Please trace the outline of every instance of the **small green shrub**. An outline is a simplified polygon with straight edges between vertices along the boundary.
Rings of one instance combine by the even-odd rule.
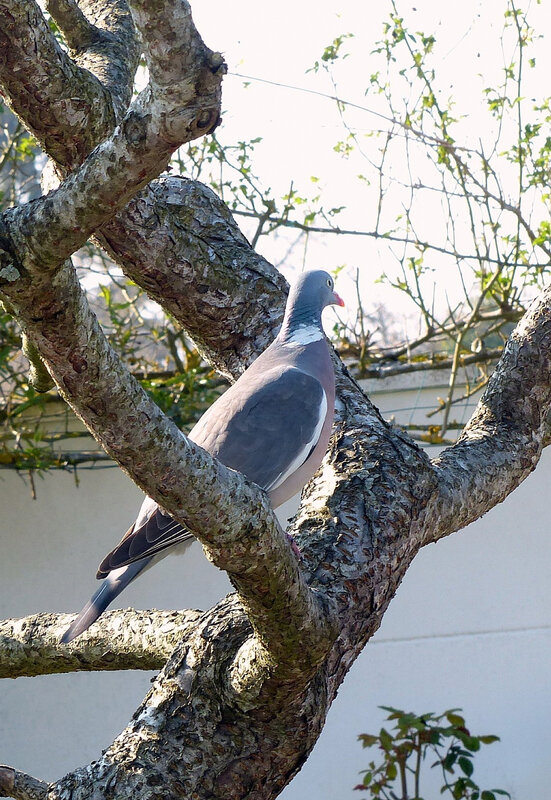
[[[510,797],[509,793],[501,789],[482,790],[473,779],[474,767],[474,757],[481,747],[499,741],[499,737],[492,735],[475,736],[471,734],[459,709],[451,709],[439,715],[427,713],[420,716],[387,706],[380,706],[388,712],[387,721],[394,723],[390,730],[382,727],[378,735],[362,734],[358,737],[364,748],[379,747],[382,760],[371,761],[367,770],[363,771],[363,782],[354,788],[368,792],[370,797],[385,800],[424,800],[420,793],[422,767],[428,757],[434,758],[430,766],[441,770],[443,781],[440,794],[446,794],[457,800],[497,800],[498,795]]]

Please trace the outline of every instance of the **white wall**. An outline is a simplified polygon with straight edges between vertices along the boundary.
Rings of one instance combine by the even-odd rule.
[[[549,538],[547,496],[551,472],[551,454],[545,454],[536,472],[504,503],[464,532],[422,550],[408,572],[376,636],[354,666],[330,712],[326,728],[306,766],[284,794],[285,800],[359,798],[351,791],[370,755],[357,744],[357,733],[376,731],[383,717],[377,705],[393,705],[420,712],[462,706],[474,733],[496,733],[503,739],[476,758],[476,772],[484,786],[509,789],[516,800],[547,798],[551,777],[550,680],[548,676],[551,651],[551,544]],[[42,610],[65,611],[80,609],[96,585],[94,574],[97,563],[130,523],[141,498],[140,492],[117,469],[81,470],[78,490],[69,474],[52,474],[37,482],[38,499],[34,502],[19,476],[0,471],[0,541],[0,617],[21,616]],[[0,693],[0,761],[50,780],[97,757],[124,726],[148,688],[151,674],[126,672],[51,676],[2,682]],[[119,598],[120,607],[208,607],[231,589],[225,576],[206,561],[199,546],[194,544],[183,558],[169,558],[144,575]],[[416,388],[409,381],[409,391],[374,397],[382,409],[396,411],[399,418],[417,418],[442,390]]]

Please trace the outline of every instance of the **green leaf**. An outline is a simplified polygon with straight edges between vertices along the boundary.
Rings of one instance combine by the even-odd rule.
[[[452,769],[456,762],[456,758],[454,752],[448,752],[444,758],[440,761],[444,770],[453,774],[454,770]]]
[[[377,744],[379,740],[378,737],[370,734],[362,734],[357,737],[361,741],[364,748],[372,747],[373,745]]]
[[[379,736],[381,747],[387,752],[391,749],[393,742],[392,736],[383,728],[381,728]]]
[[[457,727],[465,727],[465,719],[460,715],[455,713],[455,708],[446,713],[446,719],[453,725]]]
[[[402,710],[389,706],[384,705],[380,705],[379,708],[388,712],[389,712],[387,719],[394,719],[405,713]]]
[[[458,764],[464,773],[470,778],[474,771],[474,766],[469,758],[461,755],[458,759]]]
[[[391,761],[388,765],[387,770],[387,776],[390,780],[394,780],[397,776],[397,767],[395,763]]]
[[[468,731],[464,731],[460,729],[456,729],[453,733],[464,745],[469,751],[475,752],[480,749],[480,742],[479,738],[475,736],[471,736]]]

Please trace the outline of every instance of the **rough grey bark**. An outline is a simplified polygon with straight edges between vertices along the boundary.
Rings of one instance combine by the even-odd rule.
[[[123,209],[96,232],[96,237],[132,280],[142,287],[182,324],[214,365],[227,376],[237,375],[273,337],[281,320],[285,281],[262,257],[252,251],[223,203],[208,188],[175,176],[166,176],[148,185]],[[54,57],[44,66],[41,55],[45,49],[57,52],[55,38],[43,25],[36,31],[32,15],[32,31],[18,29],[0,52],[0,82],[5,87],[10,104],[55,162],[56,172],[61,175],[78,166],[90,150],[111,132],[114,122],[125,113],[107,95],[106,104],[113,104],[112,114],[97,111],[93,122],[86,117],[78,118],[83,130],[75,137],[72,107],[59,99],[67,94],[64,66]],[[117,83],[117,76],[123,73],[122,85],[130,89],[136,62],[136,48],[128,43],[131,27],[125,3],[88,2],[79,4],[92,20],[105,19],[111,37],[123,42],[125,50],[111,46],[107,53],[109,73],[115,76],[111,83],[106,83],[104,63],[88,57],[84,64],[91,73],[80,70],[77,97],[85,97],[90,114],[100,102],[98,91]],[[0,3],[0,29],[11,20],[10,5]],[[37,14],[37,7],[29,0],[21,0],[28,15]],[[55,125],[43,111],[44,105],[55,108]],[[39,104],[33,92],[37,84],[41,89]],[[20,81],[21,63],[28,81]],[[33,36],[39,40],[40,46],[30,46]],[[58,3],[52,13],[59,16]],[[57,18],[62,28],[65,22]],[[236,270],[227,269],[233,263]]]
[[[187,441],[148,399],[107,344],[66,258],[92,231],[128,273],[179,320],[223,372],[236,376],[272,336],[279,321],[287,287],[275,270],[252,251],[221,202],[206,188],[174,176],[146,182],[162,170],[172,147],[217,123],[221,61],[198,40],[186,3],[132,2],[133,18],[143,37],[152,83],[128,111],[108,87],[118,58],[128,57],[127,88],[135,46],[123,3],[116,4],[122,23],[101,27],[112,5],[106,0],[82,3],[58,0],[49,4],[76,55],[59,55],[31,0],[0,0],[0,13],[18,19],[4,30],[0,77],[15,109],[50,151],[62,181],[50,196],[3,215],[0,237],[0,297],[9,302],[63,394],[99,440],[144,490],[196,533],[214,562],[230,573],[238,592],[187,623],[177,647],[130,723],[99,760],[49,786],[7,768],[0,770],[0,789],[14,797],[72,798],[274,798],[304,763],[320,732],[328,709],[351,664],[377,628],[417,549],[466,525],[506,497],[536,465],[547,436],[546,419],[550,408],[551,294],[544,292],[515,331],[476,411],[459,442],[433,463],[409,438],[387,424],[336,359],[339,406],[336,432],[317,479],[308,487],[294,529],[305,559],[297,563],[262,493]],[[58,662],[73,670],[86,661],[108,668],[92,654],[101,638],[57,647],[51,636],[57,622],[48,617],[33,620],[32,636],[50,672]],[[45,130],[29,84],[21,88],[12,71],[19,57],[30,75],[43,76],[41,101],[55,107],[51,132]],[[72,127],[73,111],[64,101],[65,81],[90,101],[81,134]],[[109,29],[110,43],[97,62],[91,45],[95,29]],[[151,627],[151,616],[137,617],[135,659]],[[25,631],[3,649],[21,652],[19,670],[25,669]],[[110,637],[116,614],[106,617],[100,636]],[[87,51],[91,72],[84,76],[79,60]]]
[[[59,640],[76,615],[67,614],[41,613],[21,619],[10,619],[0,622],[0,678],[14,678],[66,672],[129,669],[160,670],[178,643],[194,627],[202,612],[190,610],[181,611],[159,611],[137,612],[132,609],[105,612],[100,630],[96,625],[92,630],[84,633],[70,650],[59,648]]]
[[[5,796],[23,800],[39,800],[47,796],[48,785],[41,781],[35,779],[8,766],[0,765],[0,788],[1,796]]]
[[[230,379],[239,375],[274,337],[281,323],[287,286],[283,277],[261,256],[253,251],[225,205],[207,186],[178,176],[164,176],[151,184],[123,210],[97,232],[96,237],[129,277],[143,288],[179,321],[213,365]]]
[[[63,51],[47,25],[38,5],[30,0],[11,1],[0,3],[0,81],[8,96],[13,109],[30,127],[46,152],[58,162],[79,163],[116,123],[113,95],[92,72],[83,69]],[[108,23],[117,42],[131,42],[131,47],[125,48],[122,73],[127,73],[117,87],[124,87],[127,107],[137,62],[138,52],[132,30],[126,3],[113,7],[114,14]],[[125,36],[121,30],[131,28]],[[48,116],[43,112],[47,104]]]

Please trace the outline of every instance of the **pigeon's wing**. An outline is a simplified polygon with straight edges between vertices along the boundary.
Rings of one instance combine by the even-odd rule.
[[[105,578],[109,572],[137,561],[143,558],[152,556],[171,546],[188,542],[194,538],[192,533],[186,528],[172,519],[169,515],[165,514],[151,498],[146,497],[135,522],[124,535],[118,545],[106,555],[99,567],[96,575],[98,579]]]
[[[240,472],[268,492],[274,489],[303,464],[317,443],[327,414],[327,397],[321,383],[311,375],[295,367],[284,367],[253,375],[245,384],[236,383],[207,411],[192,431],[191,438],[227,466]]]
[[[246,381],[236,383],[211,406],[191,432],[190,438],[215,456],[227,466],[238,471],[267,491],[274,489],[302,465],[314,448],[319,438],[327,412],[327,399],[321,383],[310,375],[294,367],[275,369]],[[163,512],[153,500],[146,498],[136,521],[120,542],[103,560],[97,572],[97,578],[104,578],[110,571],[158,553],[168,547],[186,542],[194,537],[192,533]]]

